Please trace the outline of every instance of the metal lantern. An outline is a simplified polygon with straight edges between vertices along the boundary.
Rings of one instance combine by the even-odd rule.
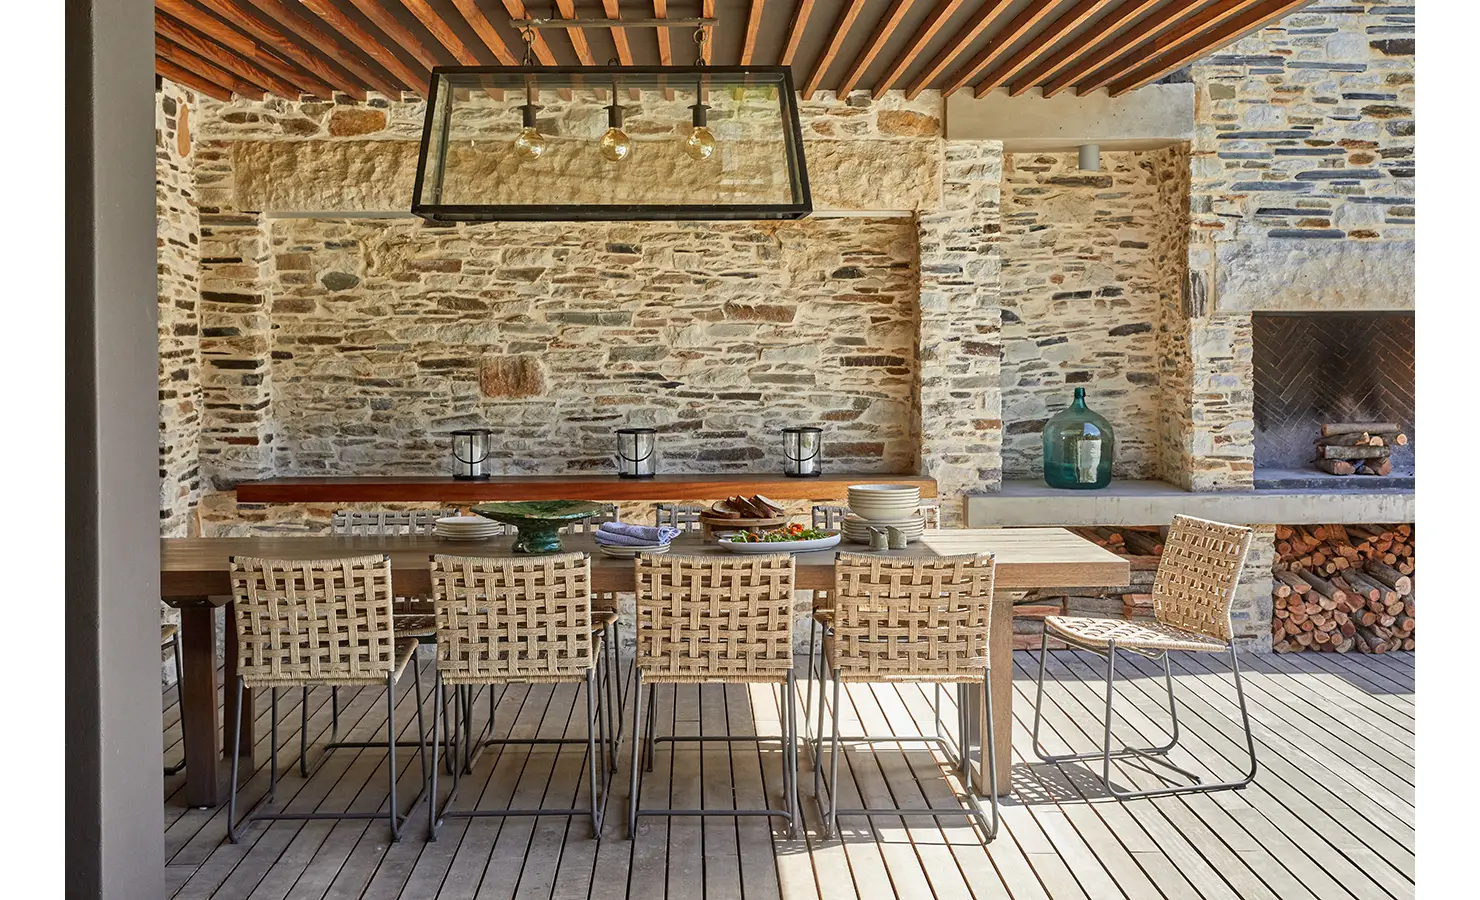
[[[656,431],[651,428],[621,428],[616,431],[617,440],[618,472],[622,478],[652,478],[656,472]]]
[[[452,432],[453,455],[455,460],[454,477],[459,480],[477,480],[489,478],[489,473],[482,468],[491,451],[491,430],[484,428],[476,429],[460,429]]]
[[[803,426],[783,428],[783,447],[786,459],[784,474],[791,477],[810,477],[819,476],[822,471],[822,431],[819,427]]]

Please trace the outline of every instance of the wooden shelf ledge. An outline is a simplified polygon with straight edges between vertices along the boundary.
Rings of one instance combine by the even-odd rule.
[[[668,501],[718,499],[737,494],[762,494],[776,500],[845,499],[848,485],[864,483],[898,483],[919,485],[921,497],[936,497],[936,480],[927,476],[872,473],[845,473],[793,479],[777,474],[661,474],[649,479],[625,479],[612,475],[496,476],[480,481],[464,481],[445,476],[285,477],[243,482],[235,488],[239,503],[395,503],[436,502],[462,504],[490,501],[572,499],[599,501]]]

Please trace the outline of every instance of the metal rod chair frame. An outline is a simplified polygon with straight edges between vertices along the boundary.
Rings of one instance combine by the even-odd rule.
[[[642,673],[640,669],[635,672],[633,723],[628,828],[628,839],[635,837],[638,817],[754,817],[781,818],[787,821],[789,840],[799,836],[800,810],[798,783],[797,691],[794,672],[788,672],[783,697],[782,735],[724,735],[704,736],[656,735],[656,691],[658,683],[648,683],[649,696],[646,724],[643,719]],[[657,743],[767,743],[779,742],[782,752],[782,791],[787,805],[785,809],[768,807],[746,808],[695,808],[689,809],[655,808],[643,809],[639,803],[643,771],[652,772]]]
[[[1257,755],[1229,612],[1252,537],[1251,529],[1179,515],[1174,518],[1152,589],[1156,621],[1142,627],[1122,620],[1047,616],[1040,649],[1033,724],[1033,751],[1040,760],[1056,764],[1075,761],[1101,761],[1100,776],[1106,793],[1120,800],[1242,789],[1252,782],[1258,771]],[[1229,653],[1249,764],[1235,780],[1209,783],[1166,758],[1179,743],[1180,731],[1170,657],[1171,652],[1223,652]],[[1053,755],[1046,753],[1039,741],[1049,636],[1053,636],[1071,647],[1090,651],[1106,660],[1104,738],[1100,747],[1093,751]],[[1168,743],[1151,747],[1112,746],[1116,652],[1130,652],[1163,664],[1171,724]],[[1188,784],[1127,791],[1117,788],[1111,780],[1111,762],[1130,758],[1159,765],[1190,780]],[[1165,781],[1169,780],[1144,765],[1139,767]]]
[[[608,727],[614,741],[619,740],[623,723],[620,710],[624,708],[625,696],[623,681],[620,676],[620,619],[618,618],[604,629],[602,653],[610,655],[601,687],[608,696],[609,702],[614,698],[617,712]],[[589,533],[595,531],[602,522],[620,522],[620,507],[616,504],[604,504],[604,511],[572,523],[568,528],[572,533]],[[609,594],[612,610],[617,611],[616,594]]]
[[[175,665],[177,694],[183,673],[181,650],[178,627],[172,632],[169,642],[171,646]],[[162,767],[164,776],[172,776],[184,770],[186,764],[183,756],[181,761],[175,765]]]
[[[1107,649],[1089,645],[1058,632],[1052,636],[1071,646],[1092,652],[1104,659],[1106,664],[1104,740],[1099,750],[1054,755],[1044,752],[1039,739],[1049,634],[1045,629],[1040,650],[1032,734],[1034,754],[1042,761],[1055,764],[1080,761],[1102,761],[1100,776],[1106,793],[1120,800],[1242,789],[1252,782],[1258,771],[1257,757],[1235,644],[1231,640],[1228,647],[1249,762],[1248,769],[1236,780],[1204,783],[1198,775],[1170,762],[1165,757],[1179,745],[1180,732],[1169,651],[1154,653],[1117,647],[1112,639]],[[1166,744],[1147,747],[1124,746],[1112,750],[1115,652],[1130,652],[1163,663],[1171,722],[1170,739]],[[1130,757],[1154,763],[1189,778],[1192,784],[1128,791],[1116,788],[1110,778],[1111,762]]]

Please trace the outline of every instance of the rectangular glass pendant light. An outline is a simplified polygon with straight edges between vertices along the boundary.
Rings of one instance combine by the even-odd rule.
[[[433,221],[709,219],[794,219],[812,212],[795,94],[789,67],[735,66],[655,67],[437,67],[433,72],[411,212]]]

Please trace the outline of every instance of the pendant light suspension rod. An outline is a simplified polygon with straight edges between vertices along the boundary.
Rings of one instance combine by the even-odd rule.
[[[689,17],[687,18],[643,18],[625,19],[605,18],[531,18],[525,19],[513,18],[509,20],[511,26],[517,29],[539,29],[585,27],[628,28],[702,27],[717,25],[718,17]]]

